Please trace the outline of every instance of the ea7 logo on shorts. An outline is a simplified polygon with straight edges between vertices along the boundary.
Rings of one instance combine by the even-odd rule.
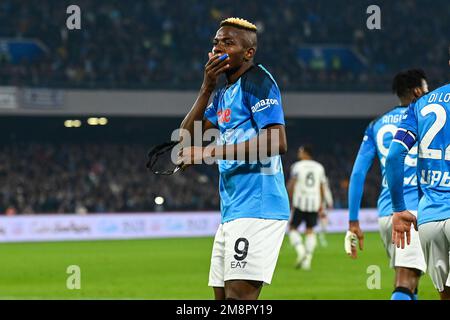
[[[251,108],[252,112],[254,113],[262,111],[274,105],[279,105],[279,104],[278,100],[274,99],[265,99],[261,100],[253,106]]]
[[[231,267],[232,269],[237,268],[239,268],[244,269],[247,263],[248,262],[243,261],[239,262],[240,261],[232,261],[231,263]]]

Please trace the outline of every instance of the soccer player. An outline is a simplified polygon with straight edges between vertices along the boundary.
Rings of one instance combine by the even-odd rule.
[[[317,224],[318,214],[323,210],[322,205],[324,197],[324,188],[326,181],[326,177],[324,167],[318,162],[313,159],[313,154],[312,147],[308,145],[303,145],[298,150],[298,161],[291,166],[291,176],[288,182],[288,191],[292,216],[289,227],[289,237],[291,245],[295,248],[297,254],[296,267],[306,270],[310,270],[313,254],[317,243],[316,236],[313,229]],[[298,228],[303,221],[306,225],[305,236],[305,246],[300,235]]]
[[[450,232],[450,85],[447,84],[429,93],[410,105],[401,123],[389,150],[386,165],[386,172],[389,189],[392,199],[393,218],[392,227],[392,241],[399,247],[407,249],[413,244],[415,230],[418,230],[428,270],[434,285],[440,294],[441,300],[450,300],[450,277],[449,268]],[[410,149],[414,146],[417,141],[419,146],[418,163],[419,187],[423,194],[418,205],[418,219],[409,209],[403,193],[403,186],[404,174],[401,168]],[[405,234],[407,244],[405,248]],[[415,228],[410,228],[412,223]]]
[[[407,106],[417,98],[428,92],[426,77],[422,70],[414,69],[398,73],[394,78],[392,88],[400,100],[400,105],[394,108],[371,122],[367,128],[357,156],[355,161],[350,180],[348,197],[349,201],[349,228],[345,240],[345,251],[353,258],[357,258],[356,239],[359,239],[359,248],[363,250],[363,233],[359,225],[358,215],[364,187],[365,177],[376,155],[379,159],[382,177],[382,187],[378,202],[380,235],[390,261],[390,266],[395,268],[395,289],[391,297],[392,300],[408,300],[417,299],[417,287],[421,274],[426,271],[426,267],[419,240],[418,235],[414,233],[412,246],[405,250],[396,250],[391,241],[392,219],[391,200],[385,176],[385,164],[389,148],[403,116],[407,110]],[[408,209],[415,212],[418,205],[418,194],[416,168],[417,158],[417,146],[411,145],[411,150],[408,155],[404,166],[399,169],[404,175],[404,192]]]
[[[216,299],[257,299],[264,284],[270,284],[287,227],[289,216],[289,204],[284,178],[280,155],[286,152],[287,146],[281,97],[279,89],[272,75],[260,64],[254,64],[254,58],[257,48],[257,27],[248,21],[237,18],[229,18],[222,21],[213,41],[213,48],[205,67],[204,80],[197,99],[192,108],[181,124],[181,128],[193,133],[195,121],[203,121],[203,130],[216,127],[220,132],[220,144],[206,147],[198,146],[187,146],[186,141],[182,142],[185,147],[181,150],[179,164],[186,164],[213,159],[218,161],[220,177],[219,189],[220,193],[222,221],[215,236],[212,252],[209,280],[209,286],[213,287]],[[222,74],[226,76],[226,86],[217,90],[210,105],[208,101],[216,87],[218,78]],[[267,152],[260,153],[267,144]]]

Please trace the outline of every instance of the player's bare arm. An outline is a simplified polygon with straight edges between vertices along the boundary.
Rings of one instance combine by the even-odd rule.
[[[324,205],[325,193],[325,183],[321,183],[320,186],[320,202],[319,213],[319,217],[321,217],[321,218],[325,216],[325,209]]]
[[[223,55],[210,53],[209,54],[209,59],[205,66],[204,75],[204,79],[197,98],[189,113],[186,116],[180,125],[180,129],[186,129],[192,136],[195,121],[203,121],[203,129],[206,130],[215,126],[209,120],[202,120],[211,95],[216,87],[219,76],[223,73],[230,67],[229,63],[229,57],[223,57]],[[190,142],[185,144],[190,146]]]
[[[285,129],[284,125],[275,124],[267,127],[261,130],[259,134],[254,138],[241,143],[228,145],[221,145],[210,147],[212,157],[216,159],[226,159],[228,158],[236,160],[258,160],[252,157],[261,156],[260,151],[263,151],[262,156],[269,157],[277,155],[281,155],[287,152],[287,143]]]
[[[201,163],[202,161],[217,160],[222,160],[226,159],[231,160],[254,161],[259,159],[261,156],[262,158],[285,154],[287,150],[287,143],[285,129],[286,128],[282,125],[275,124],[265,128],[254,138],[238,144],[222,145],[211,145],[204,147],[196,146],[186,147],[180,150],[178,164],[186,164]]]

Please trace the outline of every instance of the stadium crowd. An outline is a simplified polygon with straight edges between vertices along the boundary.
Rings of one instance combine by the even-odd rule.
[[[67,143],[63,144],[47,143],[17,143],[0,145],[0,214],[65,213],[79,213],[167,211],[219,210],[218,175],[216,166],[199,166],[191,167],[181,174],[177,173],[171,176],[156,176],[146,171],[145,165],[147,146],[137,144],[111,143],[102,144],[96,143]],[[323,163],[327,171],[336,208],[343,208],[347,206],[347,190],[356,144],[345,147],[340,144],[334,144],[332,151],[322,152],[318,150],[317,159]],[[373,171],[367,182],[367,188],[362,206],[375,207],[379,183],[377,176]],[[296,147],[292,145],[291,151],[283,157],[286,176],[288,178],[290,165],[295,161]],[[164,204],[155,204],[155,197],[164,197]]]
[[[81,30],[68,30],[66,26],[66,9],[70,1],[44,0],[33,2],[14,0],[1,0],[0,5],[0,39],[39,39],[48,49],[47,54],[35,61],[22,61],[14,63],[8,59],[8,55],[0,47],[0,85],[57,86],[61,87],[197,89],[201,81],[205,60],[219,22],[225,17],[238,15],[256,22],[260,32],[260,49],[256,57],[274,74],[283,90],[388,90],[392,75],[400,69],[415,66],[423,67],[433,82],[442,83],[446,78],[445,64],[448,51],[448,39],[450,2],[446,0],[434,0],[432,6],[425,0],[392,1],[379,0],[382,20],[381,30],[369,30],[366,26],[367,8],[373,1],[365,0],[347,5],[342,1],[315,0],[286,0],[240,1],[234,5],[225,0],[197,0],[172,2],[160,0],[143,1],[91,0],[76,1],[82,12]],[[302,46],[338,44],[351,47],[367,63],[363,70],[344,70],[339,59],[334,61],[332,69],[325,69],[323,61],[316,61],[306,64],[299,58],[298,51]]]
[[[134,212],[165,210],[192,210],[217,208],[218,202],[217,188],[212,188],[214,177],[210,177],[198,170],[191,170],[169,177],[160,177],[146,172],[145,163],[146,147],[137,145],[105,144],[67,144],[63,145],[45,144],[16,144],[1,147],[0,158],[0,212],[9,214],[20,213],[57,213]],[[157,196],[164,197],[165,203],[159,206],[154,201]]]

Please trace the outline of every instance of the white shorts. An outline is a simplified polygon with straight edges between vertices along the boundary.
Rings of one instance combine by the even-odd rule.
[[[381,237],[388,256],[390,260],[390,267],[402,267],[416,269],[426,273],[426,265],[424,255],[422,250],[418,232],[417,232],[412,225],[411,230],[411,241],[410,245],[406,245],[404,249],[398,248],[392,243],[392,215],[379,218],[380,235]],[[412,213],[417,216],[417,211],[409,211]]]
[[[288,220],[274,220],[250,218],[241,218],[220,225],[215,236],[211,260],[211,264],[208,285],[212,287],[224,287],[225,281],[232,280],[248,280],[261,281],[265,284],[270,284],[273,276],[279,253],[286,231]]]
[[[419,233],[422,246],[427,261],[429,274],[436,289],[440,292],[444,291],[445,287],[450,287],[450,259],[449,255],[450,251],[450,219],[439,221],[426,223],[419,226]]]

